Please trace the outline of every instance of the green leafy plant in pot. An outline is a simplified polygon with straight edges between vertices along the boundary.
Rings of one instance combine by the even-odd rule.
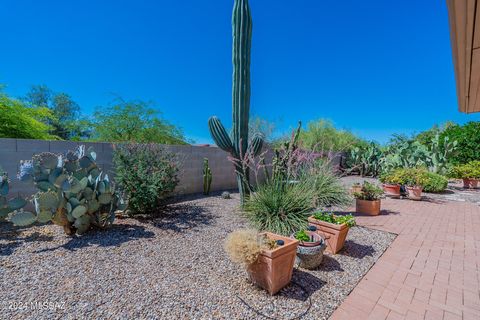
[[[399,174],[398,170],[394,170],[387,173],[382,174],[379,178],[379,180],[383,183],[382,185],[385,195],[394,198],[399,198],[401,195],[401,190],[402,178]]]
[[[335,254],[339,252],[342,249],[348,233],[349,229],[356,224],[354,216],[350,214],[348,215],[334,215],[331,213],[326,213],[319,211],[308,218],[309,225],[316,227],[318,233],[325,238],[328,252]]]
[[[471,161],[465,164],[454,166],[449,173],[449,177],[456,179],[463,179],[463,188],[473,189],[479,187],[480,175],[480,161]]]
[[[381,203],[381,199],[380,199],[383,194],[383,190],[377,186],[367,181],[364,181],[361,192],[354,193],[354,197],[356,198],[356,212],[365,214],[370,215],[377,215],[380,213]]]
[[[326,248],[325,240],[321,235],[317,233],[317,228],[312,225],[305,229],[301,230],[293,234],[292,237],[299,241],[297,249],[296,266],[307,269],[316,269],[321,263],[323,259],[323,254]]]

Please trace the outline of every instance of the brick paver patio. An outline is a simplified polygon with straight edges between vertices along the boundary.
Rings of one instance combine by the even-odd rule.
[[[382,201],[382,215],[375,217],[360,216],[357,220],[359,225],[391,232],[398,234],[397,238],[336,311],[332,315],[331,319],[472,319],[480,319],[480,206],[466,202],[423,201],[397,200],[387,199]]]

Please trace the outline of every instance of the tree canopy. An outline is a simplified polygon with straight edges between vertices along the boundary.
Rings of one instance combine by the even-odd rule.
[[[93,140],[115,142],[152,142],[166,144],[187,144],[186,140],[182,130],[161,117],[160,111],[150,108],[150,103],[138,100],[134,101],[126,101],[119,98],[110,106],[97,108],[93,116]]]

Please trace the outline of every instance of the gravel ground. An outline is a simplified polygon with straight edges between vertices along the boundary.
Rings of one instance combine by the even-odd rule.
[[[59,227],[50,225],[33,227],[25,230],[15,230],[4,224],[0,224],[0,256],[1,306],[0,319],[64,319],[93,318],[124,319],[263,319],[243,303],[240,298],[253,308],[276,319],[290,319],[308,310],[303,319],[326,319],[349,293],[394,239],[394,234],[359,227],[351,228],[344,250],[334,256],[326,255],[320,269],[313,271],[295,270],[292,284],[273,297],[249,283],[244,270],[230,262],[223,250],[223,241],[228,233],[247,224],[237,210],[239,196],[233,193],[233,199],[226,200],[218,196],[185,198],[182,202],[171,205],[163,216],[150,220],[118,219],[110,229],[72,238],[65,236]]]

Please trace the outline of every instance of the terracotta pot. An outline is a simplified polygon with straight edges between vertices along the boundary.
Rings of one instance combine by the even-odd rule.
[[[357,193],[361,193],[362,191],[362,186],[360,185],[354,185],[350,188],[352,189],[350,190],[352,194]]]
[[[470,189],[474,189],[478,188],[478,184],[479,180],[477,179],[464,178],[463,181],[464,186],[462,187]]]
[[[400,188],[402,187],[398,184],[391,184],[385,183],[384,185],[383,183],[383,188],[385,195],[393,198],[399,198],[401,194]]]
[[[421,200],[422,198],[422,192],[423,188],[419,186],[407,186],[406,189],[407,189],[408,197],[409,199],[416,200]]]
[[[311,242],[306,242],[300,241],[297,249],[297,253],[295,263],[298,267],[311,270],[317,268],[321,263],[323,259],[323,252],[325,251],[326,247],[325,241],[322,236],[314,231],[307,231],[310,237],[313,237],[315,241]],[[291,236],[294,237],[294,235]]]
[[[381,201],[380,199],[376,200],[366,200],[356,199],[356,212],[374,216],[378,215],[380,212]]]
[[[334,254],[338,253],[343,247],[345,241],[349,230],[349,227],[345,224],[340,225],[336,224],[315,219],[312,215],[308,220],[309,224],[314,226],[317,228],[317,232],[325,238],[327,247],[326,250],[331,253]]]
[[[273,233],[265,232],[268,237],[275,240],[284,240],[284,245],[280,246],[273,250],[263,250],[259,256],[256,262],[248,266],[247,270],[250,279],[253,283],[266,290],[272,295],[276,293],[291,282],[296,253],[299,241],[288,237],[284,237]]]

